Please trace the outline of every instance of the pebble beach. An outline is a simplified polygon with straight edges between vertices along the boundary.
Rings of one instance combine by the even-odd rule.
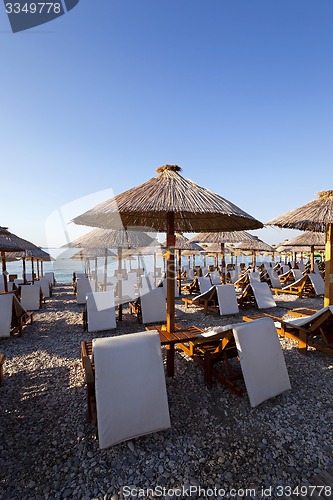
[[[310,348],[305,356],[298,351],[296,342],[280,337],[292,389],[251,409],[246,392],[240,398],[219,384],[208,390],[204,384],[202,368],[177,348],[175,358],[175,377],[166,379],[171,423],[170,429],[125,442],[104,450],[100,450],[92,424],[87,420],[85,383],[80,354],[81,340],[143,331],[144,327],[125,308],[123,318],[114,331],[90,334],[83,330],[82,306],[77,305],[71,283],[60,283],[53,289],[53,295],[34,316],[34,323],[24,328],[22,336],[0,339],[0,353],[5,353],[4,382],[0,389],[0,500],[52,499],[63,498],[77,499],[164,498],[185,498],[190,491],[192,498],[289,498],[289,490],[310,483],[313,476],[333,465],[333,404],[332,381],[333,358],[328,355]],[[176,321],[208,329],[214,326],[240,322],[244,314],[256,314],[258,309],[242,309],[239,314],[225,317],[204,313],[194,306],[185,310],[180,297],[176,305]],[[278,307],[266,311],[283,318],[291,308],[306,307],[317,309],[323,307],[323,298],[301,299],[294,296],[278,295],[275,299]]]

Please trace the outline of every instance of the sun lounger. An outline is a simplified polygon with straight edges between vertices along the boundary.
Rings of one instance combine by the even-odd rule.
[[[259,273],[260,272],[252,271],[248,273],[249,281],[250,284],[256,283],[260,283],[261,282]]]
[[[215,309],[218,313],[217,304],[217,296],[216,285],[213,285],[205,292],[193,298],[183,297],[182,300],[184,303],[186,309],[190,305],[203,308],[206,315],[208,311],[208,307],[211,310]]]
[[[211,288],[212,284],[210,277],[198,277],[198,280],[200,292],[201,294],[207,291]],[[221,281],[218,283],[221,284]]]
[[[54,273],[53,271],[51,272],[45,272],[44,277],[47,278],[52,288],[56,283],[55,276],[54,277]]]
[[[11,334],[12,312],[13,310],[13,293],[5,293],[0,295],[0,337],[9,337]]]
[[[82,277],[84,278],[77,278],[76,283],[77,304],[85,304],[86,302],[86,297],[87,293],[93,292],[95,289],[95,281],[91,280],[88,278]]]
[[[0,292],[4,292],[5,291],[5,287],[4,276],[3,274],[0,274]]]
[[[298,280],[290,284],[291,285],[283,286],[282,288],[278,288],[272,287],[271,289],[275,294],[284,293],[295,295],[302,297],[305,291],[305,287],[308,280],[307,275],[302,276],[299,280]]]
[[[37,281],[36,283],[28,285],[21,285],[21,297],[20,301],[23,308],[28,311],[35,311],[40,309],[41,303],[41,289],[40,285]]]
[[[216,286],[218,306],[220,315],[237,314],[239,310],[235,288],[233,284],[226,284],[224,285],[218,285]]]
[[[268,279],[269,277],[269,283],[271,288],[282,288],[282,285],[278,275],[273,269],[267,269]]]
[[[93,339],[93,364],[88,355],[83,358],[85,368],[87,387],[88,416],[96,421],[100,449],[105,449],[118,443],[144,435],[170,428],[170,421],[165,379],[159,335],[157,331],[131,334],[110,338]]]
[[[205,384],[210,388],[214,379],[231,390],[237,395],[241,395],[243,391],[238,382],[244,377],[245,384],[247,389],[251,406],[256,406],[267,399],[275,396],[290,388],[290,383],[282,351],[272,319],[267,318],[257,320],[250,325],[247,323],[237,323],[215,328],[198,336],[196,340],[179,346],[184,352],[204,367]],[[240,366],[234,363],[238,357],[240,361]]]
[[[40,278],[40,280],[38,282],[40,285],[42,292],[44,300],[45,298],[49,298],[51,295],[51,287],[49,279],[46,277],[42,278]]]
[[[140,289],[140,300],[141,308],[142,322],[146,324],[164,322],[166,322],[166,305],[165,292],[162,287],[158,287],[148,291],[145,289]]]
[[[324,280],[320,274],[316,273],[309,273],[308,276],[309,280],[310,280],[313,287],[314,291],[316,294],[317,295],[324,295],[325,284]]]
[[[114,300],[114,294],[111,290],[104,292],[88,292],[87,295],[86,305],[87,317],[87,328],[88,332],[92,332],[110,330],[116,328],[116,318]]]
[[[253,322],[235,326],[233,331],[239,356],[244,379],[251,406],[254,407],[268,399],[274,397],[291,388],[288,373],[283,354],[273,321],[268,317],[257,320]]]
[[[21,336],[23,327],[24,323],[25,324],[30,320],[32,324],[33,318],[33,313],[26,311],[13,293],[5,293],[0,295],[0,337],[7,337],[15,335]]]
[[[296,317],[286,320],[276,317],[268,315],[273,319],[278,334],[296,341],[301,352],[306,353],[309,346],[331,355],[333,354],[333,306],[327,306],[309,316],[303,316],[295,310]],[[258,318],[257,316],[243,317],[244,321],[251,321]],[[288,314],[293,315],[293,309]]]
[[[221,285],[221,277],[219,272],[217,271],[213,271],[209,273],[210,283],[212,285]],[[200,291],[204,291],[206,290],[201,290],[201,285],[200,287]],[[199,283],[200,285],[200,280]],[[207,284],[206,286],[208,286]],[[208,284],[208,281],[207,282]]]
[[[250,284],[244,289],[242,293],[238,298],[239,306],[243,306],[247,304],[252,304],[261,309],[267,308],[276,307],[276,303],[272,295],[270,288],[266,282],[256,283]]]

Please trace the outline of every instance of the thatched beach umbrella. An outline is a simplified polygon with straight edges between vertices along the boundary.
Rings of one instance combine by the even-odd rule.
[[[333,304],[333,190],[323,191],[318,193],[318,198],[298,208],[288,212],[267,222],[267,225],[272,225],[285,228],[299,229],[299,230],[325,233],[325,280],[324,307]]]
[[[221,271],[222,283],[225,283],[226,266],[225,261],[225,243],[237,243],[245,241],[250,241],[256,238],[248,233],[244,231],[227,231],[225,232],[218,232],[212,233],[210,232],[200,233],[195,236],[190,240],[202,243],[215,243],[220,244],[220,251],[218,251],[222,254]]]
[[[127,230],[123,228],[113,230],[113,229],[98,228],[100,229],[95,229],[84,235],[78,238],[72,242],[72,245],[85,248],[101,248],[105,250],[104,273],[104,281],[106,287],[107,275],[107,249],[112,248],[116,248],[118,253],[118,294],[120,299],[122,295],[122,285],[121,281],[122,271],[122,250],[131,248],[147,246],[151,245],[155,240],[143,231],[139,231],[128,227]],[[118,310],[119,320],[122,320],[122,304],[120,300]]]
[[[153,178],[139,186],[131,189],[108,200],[74,219],[75,224],[114,228],[121,223],[125,228],[129,226],[141,226],[148,227],[160,232],[166,232],[167,236],[168,257],[167,274],[167,331],[174,332],[175,312],[175,296],[174,283],[175,277],[174,260],[175,232],[222,231],[232,230],[255,229],[263,227],[262,223],[233,204],[220,196],[182,177],[179,172],[181,168],[176,165],[166,165],[157,169],[159,176]]]
[[[272,252],[273,248],[268,244],[258,238],[258,237],[254,236],[252,240],[244,241],[238,244],[237,248],[243,251],[250,251],[252,254],[252,267],[255,268],[256,262],[256,252]]]
[[[295,255],[294,259],[296,264],[296,256],[297,252],[303,253],[306,251],[310,253],[310,262],[311,272],[315,271],[314,270],[314,259],[315,249],[319,250],[325,248],[325,233],[318,233],[310,231],[305,231],[305,232],[289,240],[285,240],[281,245],[281,247],[286,247],[290,248]]]
[[[34,282],[34,260],[37,264],[37,275],[39,279],[41,273],[43,276],[43,262],[49,262],[54,260],[51,255],[47,252],[38,247],[37,248],[19,252],[12,252],[6,255],[6,259],[8,257],[18,260],[22,259],[23,265],[23,277],[26,272],[26,267],[25,265],[26,261],[31,261],[32,277]],[[39,269],[39,261],[41,264],[41,272]]]
[[[9,252],[23,251],[32,250],[41,250],[37,246],[30,242],[17,236],[9,231],[7,227],[0,227],[0,246],[2,265],[2,272],[4,279],[4,283],[5,291],[8,291],[7,277],[6,262],[6,253]],[[23,274],[24,282],[25,280],[25,271]]]

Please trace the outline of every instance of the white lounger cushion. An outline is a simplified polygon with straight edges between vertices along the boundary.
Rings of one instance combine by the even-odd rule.
[[[201,294],[207,291],[211,288],[212,284],[210,277],[198,277],[198,281],[199,285],[200,293]],[[221,281],[220,282],[221,284]]]
[[[118,443],[143,435],[165,429],[170,428],[170,419],[160,341],[159,335],[157,331],[129,334],[111,338],[93,339],[93,352],[95,367],[95,382],[98,432],[100,448],[106,448]]]
[[[0,291],[5,291],[4,276],[3,274],[0,274]]]
[[[227,284],[223,285],[216,285],[217,294],[220,314],[222,315],[231,314],[238,314],[239,310],[235,288],[233,284]]]
[[[42,278],[40,278],[39,283],[41,287],[42,293],[45,298],[49,298],[50,296],[50,282],[48,278],[46,277]]]
[[[251,284],[255,298],[256,301],[259,309],[269,308],[274,307],[276,307],[276,303],[274,299],[271,291],[267,283],[265,282],[262,282],[258,283],[253,283]]]
[[[88,332],[92,332],[108,330],[116,328],[116,318],[114,302],[114,293],[111,291],[104,292],[87,292],[87,312]]]
[[[309,277],[314,289],[316,294],[319,295],[323,295],[325,290],[325,284],[324,280],[320,274],[316,273],[309,273]]]
[[[40,310],[40,293],[41,289],[39,283],[35,283],[28,285],[21,285],[21,297],[20,301],[23,308],[28,311]]]
[[[87,278],[78,278],[77,281],[77,286],[76,290],[77,296],[77,304],[85,304],[86,302],[86,294],[92,292],[95,288],[95,281],[91,280]]]
[[[237,348],[240,359],[241,367],[251,406],[254,407],[266,400],[279,394],[291,388],[289,377],[280,343],[273,320],[267,317],[250,322],[235,326],[233,330]]]
[[[9,293],[10,294],[1,294],[0,297],[0,337],[6,337],[10,336],[10,332],[12,316],[13,298],[13,294]]]
[[[140,289],[141,310],[142,314],[142,323],[147,324],[157,322],[166,322],[166,306],[165,291],[162,287],[158,287],[149,291],[146,288]]]

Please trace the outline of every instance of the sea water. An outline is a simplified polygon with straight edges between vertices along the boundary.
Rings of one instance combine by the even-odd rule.
[[[54,259],[52,262],[43,262],[43,272],[54,271],[55,278],[58,283],[65,283],[72,282],[74,271],[85,271],[86,265],[86,261],[82,260],[74,260],[67,256],[63,257],[63,252],[58,249],[49,249],[45,248],[44,250],[50,254]],[[154,272],[154,258],[151,254],[147,256],[134,257],[130,260],[124,259],[122,267],[129,271],[132,269],[143,268],[145,273]],[[6,269],[9,274],[17,274],[19,278],[22,278],[23,267],[22,260],[11,262],[6,262]],[[190,259],[186,256],[181,256],[181,265],[184,266],[204,265],[204,257],[201,255]],[[115,271],[118,267],[118,260],[112,257],[108,257],[107,276],[113,276]],[[161,269],[162,273],[166,271],[166,265],[165,258],[160,257],[156,257],[156,267]],[[104,274],[104,257],[97,258],[97,269],[99,274]],[[248,265],[252,263],[252,256],[243,256],[237,258],[238,263],[242,262]],[[211,257],[206,257],[206,266],[215,265],[215,258]],[[26,273],[32,273],[32,265],[30,261],[26,261]],[[265,260],[271,260],[271,257],[258,256],[255,261],[259,263]],[[228,255],[225,258],[227,264],[232,262],[236,262],[236,258]],[[89,264],[90,270],[95,270],[96,264],[94,259],[90,259]],[[37,276],[37,265],[34,260],[34,271]],[[178,262],[178,256],[176,251],[175,261]],[[72,249],[74,254],[78,249]],[[219,265],[222,259],[219,256]],[[39,271],[41,269],[39,262]]]

